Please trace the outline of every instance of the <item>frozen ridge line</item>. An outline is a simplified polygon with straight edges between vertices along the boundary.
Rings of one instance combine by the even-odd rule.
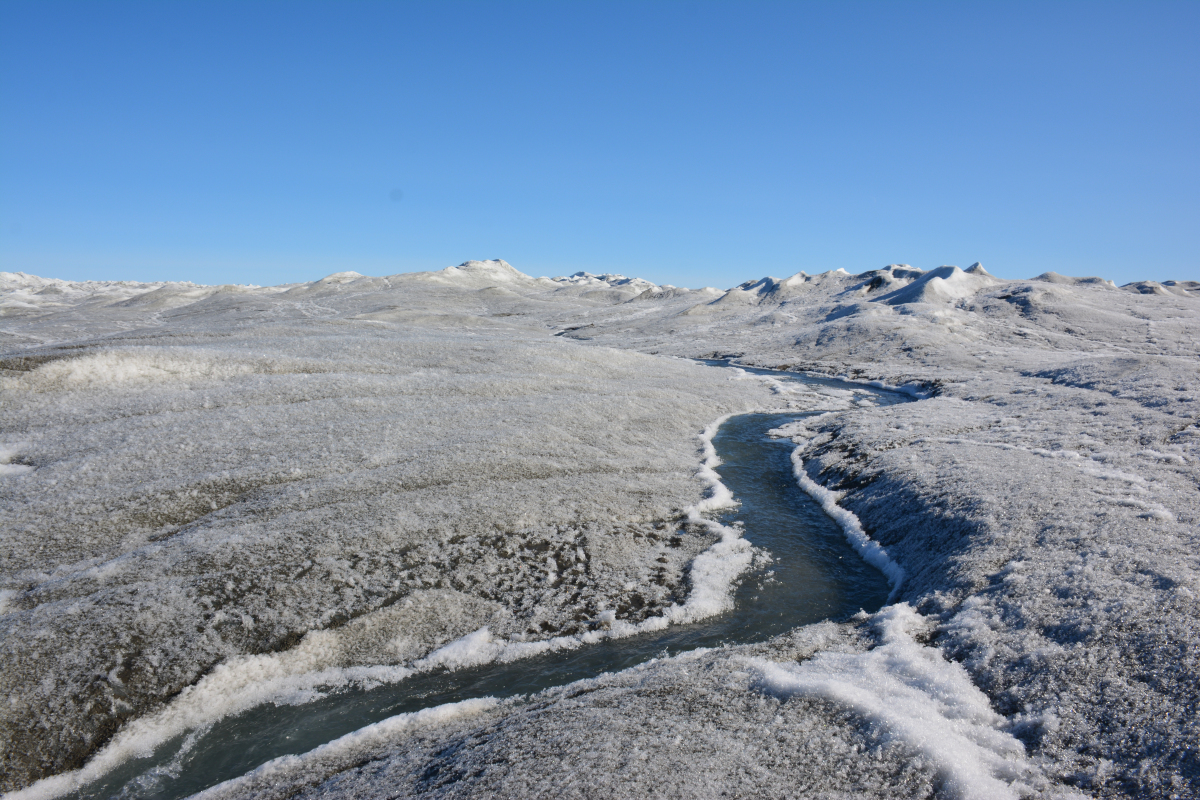
[[[635,277],[631,278],[621,274],[611,273],[595,274],[584,271],[579,271],[568,277],[556,277],[549,279],[556,283],[579,286],[597,286],[627,287],[640,291],[657,291],[661,289],[674,288],[668,285],[660,286],[644,279]]]

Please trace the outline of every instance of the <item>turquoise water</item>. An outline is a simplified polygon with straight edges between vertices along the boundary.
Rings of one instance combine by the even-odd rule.
[[[839,527],[797,486],[790,467],[791,441],[768,438],[766,432],[806,414],[747,414],[728,419],[712,441],[723,463],[717,470],[740,504],[720,518],[727,524],[741,524],[746,540],[770,553],[773,563],[745,577],[736,591],[734,611],[701,622],[511,663],[424,674],[374,689],[341,691],[299,707],[265,705],[216,723],[183,752],[184,736],[163,746],[150,758],[134,760],[77,794],[81,797],[180,798],[243,774],[278,756],[302,753],[349,732],[400,713],[476,697],[526,694],[635,665],[650,659],[697,648],[762,641],[801,625],[878,610],[886,602],[889,588],[882,574],[862,561],[850,547]],[[898,403],[902,397],[880,392],[876,398],[882,404]],[[775,377],[799,378],[774,372]]]

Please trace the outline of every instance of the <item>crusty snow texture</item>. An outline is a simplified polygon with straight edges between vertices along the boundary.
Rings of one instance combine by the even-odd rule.
[[[663,309],[656,318],[642,317],[634,330],[620,306],[591,314],[590,326],[565,334],[654,352],[740,358],[745,363],[919,387],[937,395],[916,403],[823,416],[794,431],[809,477],[831,490],[905,573],[901,597],[938,623],[931,642],[963,665],[1029,750],[1059,781],[1097,795],[1200,797],[1200,603],[1200,282],[1143,283],[1119,288],[1103,280],[1047,274],[1028,281],[995,280],[979,266],[921,271],[899,265],[854,276],[838,272],[750,282],[708,303]]]
[[[904,387],[926,400],[882,408],[849,408],[788,427],[811,492],[839,508],[895,566],[901,604],[863,621],[805,627],[767,644],[683,656],[505,703],[478,703],[387,722],[211,791],[216,796],[641,796],[984,796],[1048,795],[1200,797],[1200,602],[1200,283],[1149,281],[1125,287],[1050,273],[1028,281],[999,281],[979,266],[766,277],[725,292],[661,287],[611,274],[532,279],[497,260],[384,279],[341,273],[311,284],[267,288],[61,282],[18,274],[0,274],[0,578],[3,786],[11,789],[76,767],[134,721],[187,713],[187,697],[207,685],[211,714],[270,699],[295,701],[328,684],[399,679],[423,657],[468,634],[531,642],[642,621],[687,604],[691,563],[723,534],[686,517],[711,492],[697,435],[720,416],[750,409],[817,407],[772,385],[663,356],[712,357]]]
[[[590,632],[606,610],[633,624],[687,600],[688,563],[721,536],[701,528],[681,533],[683,513],[710,489],[698,478],[700,433],[714,418],[771,403],[769,389],[690,362],[562,342],[513,312],[521,306],[485,277],[403,276],[391,279],[333,279],[286,289],[252,290],[66,285],[5,275],[9,298],[3,323],[7,339],[0,384],[3,453],[2,626],[0,736],[7,789],[78,765],[123,724],[159,707],[186,687],[196,687],[173,704],[157,730],[166,735],[268,699],[292,699],[321,685],[391,679],[432,650],[481,627],[514,642]],[[596,288],[569,286],[569,298]],[[154,740],[145,730],[132,743]]]

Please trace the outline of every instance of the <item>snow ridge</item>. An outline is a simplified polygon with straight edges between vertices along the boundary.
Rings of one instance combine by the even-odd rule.
[[[737,578],[751,566],[753,555],[751,544],[742,537],[739,530],[703,517],[705,513],[734,506],[736,502],[730,490],[723,484],[715,470],[721,463],[712,440],[722,424],[734,415],[727,414],[712,422],[701,435],[704,458],[697,476],[708,484],[710,495],[685,511],[688,522],[704,526],[709,530],[720,535],[721,539],[694,559],[691,569],[691,590],[684,604],[672,606],[664,614],[671,622],[680,623],[691,622],[729,610],[733,605],[733,585]]]
[[[625,276],[621,274],[611,273],[595,274],[581,270],[568,277],[559,276],[549,279],[558,284],[577,286],[597,286],[622,287],[644,292],[648,291],[653,292],[663,289],[676,288],[664,285],[660,286],[641,278]]]
[[[922,617],[906,603],[884,608],[873,619],[881,644],[870,651],[854,653],[823,652],[800,664],[780,664],[760,658],[746,659],[758,676],[762,688],[776,695],[822,698],[864,716],[882,743],[893,743],[934,764],[946,795],[961,800],[1013,800],[1031,793],[1032,785],[1043,781],[1026,757],[1023,745],[1003,728],[1005,719],[991,708],[987,697],[973,684],[963,665],[945,660],[936,648],[925,647],[913,639],[909,631],[922,625]]]

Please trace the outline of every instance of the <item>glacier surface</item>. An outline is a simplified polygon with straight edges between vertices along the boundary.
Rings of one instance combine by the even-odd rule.
[[[210,796],[636,796],[651,788],[664,796],[1200,796],[1197,595],[1200,591],[1200,284],[1184,281],[1116,286],[1097,278],[995,279],[981,265],[761,278],[726,291],[661,286],[612,274],[532,279],[499,260],[379,279],[343,272],[312,283],[273,287],[71,282],[0,272],[0,654],[2,789],[49,798],[157,743],[259,703],[299,703],[337,687],[403,680],[412,670],[479,663],[720,611],[749,556],[745,543],[704,516],[731,499],[716,478],[710,439],[721,418],[754,409],[826,411],[776,432],[794,441],[797,478],[892,579],[897,604],[848,622],[810,625],[769,642],[686,654],[519,699],[464,702],[391,719],[208,790]],[[699,365],[697,357],[903,388],[920,401],[879,408],[843,391],[794,387],[760,374]]]

